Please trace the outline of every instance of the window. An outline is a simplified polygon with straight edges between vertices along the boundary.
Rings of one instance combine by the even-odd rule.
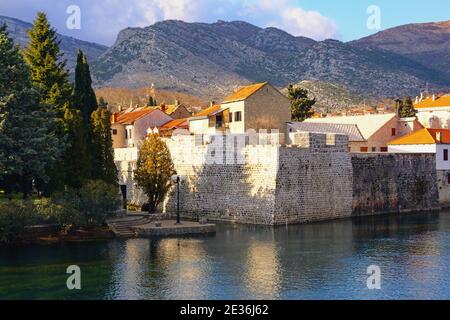
[[[377,150],[377,148],[376,147],[372,147],[372,152],[376,152]]]
[[[229,121],[227,122],[232,123],[233,121],[233,114],[231,111],[229,114]]]
[[[450,174],[447,174],[447,182],[450,186]]]
[[[449,154],[448,149],[444,149],[443,152],[443,159],[444,161],[448,161],[448,158]]]
[[[386,147],[381,147],[380,150],[382,152],[388,152],[388,148]]]
[[[235,113],[235,122],[241,122],[242,120],[242,112],[240,111],[236,112]]]
[[[391,134],[392,136],[396,136],[396,129],[394,128],[391,129]]]
[[[112,129],[112,133],[113,135],[117,135],[117,129]]]
[[[128,130],[125,130],[125,139],[128,139]]]
[[[368,147],[361,147],[360,150],[362,152],[368,152]]]

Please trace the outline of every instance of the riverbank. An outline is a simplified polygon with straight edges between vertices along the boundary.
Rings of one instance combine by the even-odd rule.
[[[12,242],[8,243],[3,243],[3,245],[25,245],[40,244],[53,243],[76,242],[86,242],[93,241],[110,240],[116,237],[109,227],[79,228],[68,232],[60,230],[59,226],[50,225],[48,226],[44,225],[42,226],[36,226],[30,227],[28,231],[23,234]]]

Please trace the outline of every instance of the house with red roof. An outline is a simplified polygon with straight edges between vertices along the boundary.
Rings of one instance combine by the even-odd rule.
[[[140,108],[132,108],[112,115],[111,124],[112,130],[113,148],[123,148],[136,147],[142,139],[146,136],[149,129],[157,128],[173,120],[172,118],[160,109],[149,107],[144,107]]]

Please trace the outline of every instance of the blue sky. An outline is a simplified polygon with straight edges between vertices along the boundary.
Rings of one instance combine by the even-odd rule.
[[[375,33],[377,30],[367,28],[368,15],[366,11],[371,4],[380,7],[380,25],[383,30],[394,26],[411,23],[450,20],[450,0],[344,0],[224,0],[32,0],[0,0],[0,15],[12,16],[30,22],[39,9],[47,12],[49,19],[60,33],[73,36],[85,40],[111,45],[120,30],[128,26],[137,27],[146,26],[165,19],[178,19],[190,22],[214,22],[218,20],[243,20],[262,27],[273,26],[280,28],[292,34],[305,36],[320,40],[327,38],[335,38],[345,42]],[[81,10],[81,29],[70,30],[66,26],[67,14],[66,9],[75,3]]]

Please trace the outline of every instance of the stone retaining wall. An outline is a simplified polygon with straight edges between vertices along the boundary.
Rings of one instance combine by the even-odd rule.
[[[439,209],[439,195],[437,186],[437,182],[435,158],[434,154],[354,154],[352,157],[353,175],[353,215],[355,216],[403,212]]]

